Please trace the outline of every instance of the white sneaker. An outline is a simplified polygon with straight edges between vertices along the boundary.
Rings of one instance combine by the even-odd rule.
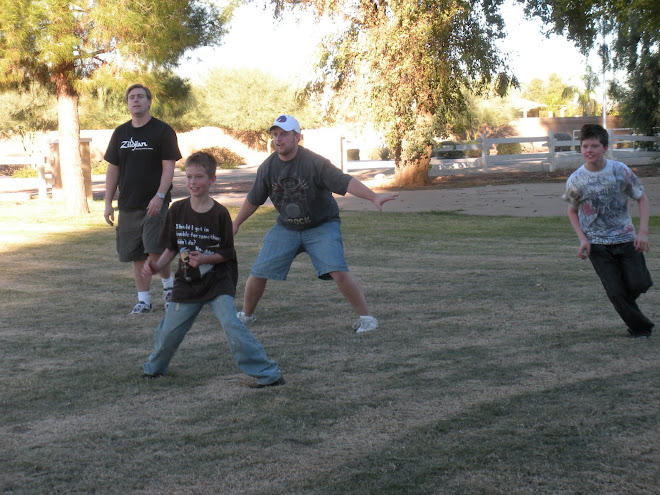
[[[360,316],[358,320],[353,323],[352,328],[355,329],[356,333],[362,333],[377,329],[378,327],[378,323],[377,319],[372,316]]]
[[[163,289],[163,297],[165,310],[167,310],[168,306],[171,301],[172,293],[172,288],[168,288],[170,289]]]
[[[142,301],[139,301],[134,307],[132,311],[128,314],[138,314],[151,313],[153,312],[153,308],[151,304],[148,304]]]
[[[252,323],[257,319],[255,315],[247,316],[244,312],[240,311],[242,312],[237,312],[237,318],[246,326]]]

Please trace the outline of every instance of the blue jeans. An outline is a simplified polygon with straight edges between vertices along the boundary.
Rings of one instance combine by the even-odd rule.
[[[313,228],[300,231],[289,230],[278,222],[266,234],[263,245],[251,269],[251,275],[257,278],[279,280],[285,280],[294,258],[300,253],[305,252],[309,255],[316,272],[317,277],[324,280],[331,280],[329,273],[336,271],[349,271],[345,260],[340,222],[330,221]]]
[[[654,325],[641,311],[636,302],[637,298],[648,290],[653,284],[642,253],[637,252],[632,241],[624,244],[604,245],[592,244],[589,258],[605,289],[608,297],[619,315],[626,324],[630,333],[634,335],[649,335]]]
[[[265,385],[275,382],[282,376],[278,364],[274,361],[268,359],[262,346],[248,329],[236,316],[236,309],[233,296],[227,295],[221,295],[210,301],[202,303],[170,303],[165,315],[155,332],[155,341],[154,350],[149,358],[149,362],[143,365],[144,372],[149,375],[166,374],[169,369],[169,364],[178,347],[204,305],[208,304],[224,330],[232,354],[237,365],[247,374],[257,379],[259,384]]]

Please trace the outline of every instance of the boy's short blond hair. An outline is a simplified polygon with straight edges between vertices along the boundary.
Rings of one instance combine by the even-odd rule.
[[[186,159],[185,165],[186,169],[189,165],[196,165],[203,168],[207,174],[209,178],[215,177],[218,164],[216,158],[211,154],[203,151],[199,151],[192,154]]]

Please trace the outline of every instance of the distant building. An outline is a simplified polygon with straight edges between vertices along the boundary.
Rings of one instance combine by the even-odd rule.
[[[522,113],[522,118],[535,117],[540,117],[540,110],[547,105],[518,97],[511,98],[511,104],[514,109]]]

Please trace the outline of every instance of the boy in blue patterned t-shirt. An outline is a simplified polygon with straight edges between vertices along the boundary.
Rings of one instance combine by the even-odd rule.
[[[639,309],[636,299],[653,285],[643,254],[649,249],[648,236],[649,204],[641,182],[625,164],[605,158],[609,135],[601,125],[586,124],[581,131],[581,151],[585,163],[567,179],[565,199],[569,202],[568,216],[580,242],[577,255],[582,259],[589,258],[605,289],[607,294],[615,309],[626,324],[630,335],[634,337],[650,337],[654,325]],[[637,234],[627,210],[628,198],[636,200],[639,208],[640,224]]]

